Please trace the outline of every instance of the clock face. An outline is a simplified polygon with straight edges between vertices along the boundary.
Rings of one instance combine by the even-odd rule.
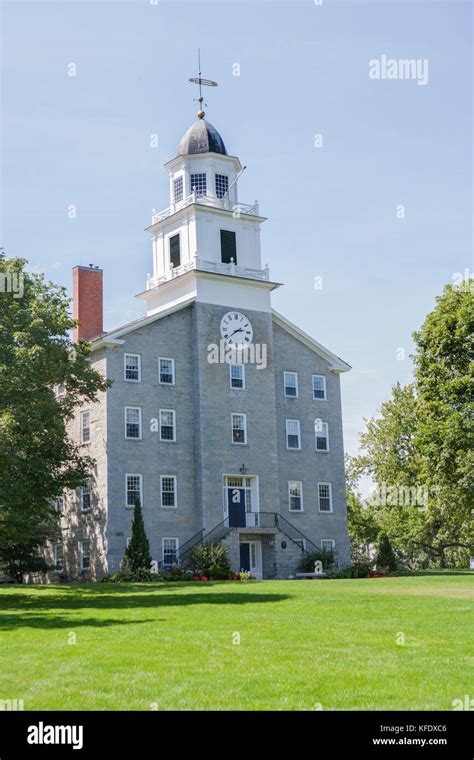
[[[248,346],[252,343],[253,331],[251,324],[248,318],[241,313],[234,311],[230,311],[224,315],[221,321],[220,329],[222,338],[227,345],[238,347]]]

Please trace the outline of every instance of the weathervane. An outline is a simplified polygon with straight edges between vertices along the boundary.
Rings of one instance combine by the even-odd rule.
[[[202,86],[217,87],[218,83],[212,80],[202,78],[201,74],[201,70],[200,49],[198,49],[198,63],[199,73],[198,77],[188,79],[190,82],[199,86],[199,96],[197,99],[200,105],[200,109],[197,113],[198,118],[203,119],[206,113],[202,109],[203,100],[202,91]],[[207,106],[207,104],[203,104]]]

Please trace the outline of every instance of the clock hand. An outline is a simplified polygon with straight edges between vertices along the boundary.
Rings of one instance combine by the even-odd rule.
[[[239,328],[235,330],[234,331],[229,337],[229,338],[236,334],[238,332],[243,332],[243,328]]]

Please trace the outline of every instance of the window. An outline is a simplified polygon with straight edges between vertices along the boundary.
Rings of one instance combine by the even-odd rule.
[[[177,563],[178,559],[178,538],[162,538],[162,548],[163,564],[166,569]]]
[[[322,539],[321,542],[321,548],[326,551],[333,551],[335,547],[335,540],[333,539]]]
[[[230,364],[230,387],[236,389],[245,389],[245,366],[242,364]]]
[[[306,550],[306,543],[305,539],[301,539],[303,538],[299,539],[293,539],[293,540],[301,549],[304,553]]]
[[[159,357],[159,384],[168,384],[173,385],[175,381],[174,376],[174,359],[170,358],[165,358]]]
[[[141,505],[143,506],[142,489],[142,474],[126,474],[126,486],[125,503],[127,507],[132,508],[134,507],[136,498],[140,500]]]
[[[173,195],[174,203],[177,203],[183,200],[183,176],[178,176],[180,177],[175,178],[173,182]]]
[[[79,542],[80,556],[80,566],[81,570],[85,570],[89,569],[90,565],[90,540],[84,540]]]
[[[246,444],[246,415],[233,413],[231,416],[232,422],[232,442],[235,444]]]
[[[141,407],[125,407],[125,438],[130,439],[142,439],[142,430]]]
[[[54,549],[54,560],[55,570],[59,571],[63,570],[64,566],[64,549],[62,544],[55,544]]]
[[[325,376],[317,375],[312,375],[313,391],[313,399],[326,400],[326,380]]]
[[[245,489],[245,507],[247,513],[254,513],[258,520],[259,504],[258,479],[254,477],[246,477],[233,475],[224,476],[224,514],[228,515],[228,489],[242,488]]]
[[[237,264],[236,243],[236,234],[234,231],[222,230],[221,228],[220,232],[221,254],[221,262],[229,264],[233,258],[233,264]]]
[[[80,413],[80,439],[81,443],[89,443],[91,438],[90,423],[90,411],[85,411]]]
[[[175,425],[175,411],[163,409],[159,411],[160,419],[160,441],[175,441],[176,436]]]
[[[174,235],[169,238],[169,256],[170,264],[175,268],[180,266],[180,237],[179,233]]]
[[[318,483],[318,506],[320,512],[332,512],[332,500],[331,483]]]
[[[328,424],[329,423],[323,422],[319,419],[315,419],[315,442],[317,451],[329,451]]]
[[[65,388],[64,384],[58,384],[54,386],[54,392],[56,399],[65,395]]]
[[[293,372],[284,372],[284,390],[285,396],[290,397],[298,397],[298,377],[297,373]]]
[[[60,496],[55,499],[54,500],[54,507],[55,511],[59,514],[62,514],[64,510],[64,496]]]
[[[229,183],[228,182],[228,176],[216,173],[215,177],[215,181],[216,197],[219,198],[223,198],[226,194],[228,190]]]
[[[124,380],[132,382],[140,382],[141,378],[141,359],[140,355],[136,354],[124,354]]]
[[[176,476],[169,475],[161,476],[161,507],[177,507],[177,480]]]
[[[286,427],[287,449],[301,449],[300,434],[300,424],[299,420],[286,420]]]
[[[207,192],[206,173],[197,173],[195,174],[191,174],[191,187],[192,191],[195,191],[197,197],[205,196]]]
[[[88,483],[80,488],[80,508],[81,512],[86,512],[90,510],[91,506],[91,491],[90,484]]]
[[[295,512],[303,512],[302,481],[288,481],[289,505],[289,510]]]

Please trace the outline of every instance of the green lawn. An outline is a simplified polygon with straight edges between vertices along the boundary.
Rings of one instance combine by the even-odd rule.
[[[0,587],[0,699],[24,699],[24,709],[78,709],[271,709],[366,709],[451,710],[453,700],[474,694],[472,641],[474,574],[465,573],[379,579],[323,581],[288,581],[126,585],[116,584]],[[240,634],[240,645],[232,641]]]

